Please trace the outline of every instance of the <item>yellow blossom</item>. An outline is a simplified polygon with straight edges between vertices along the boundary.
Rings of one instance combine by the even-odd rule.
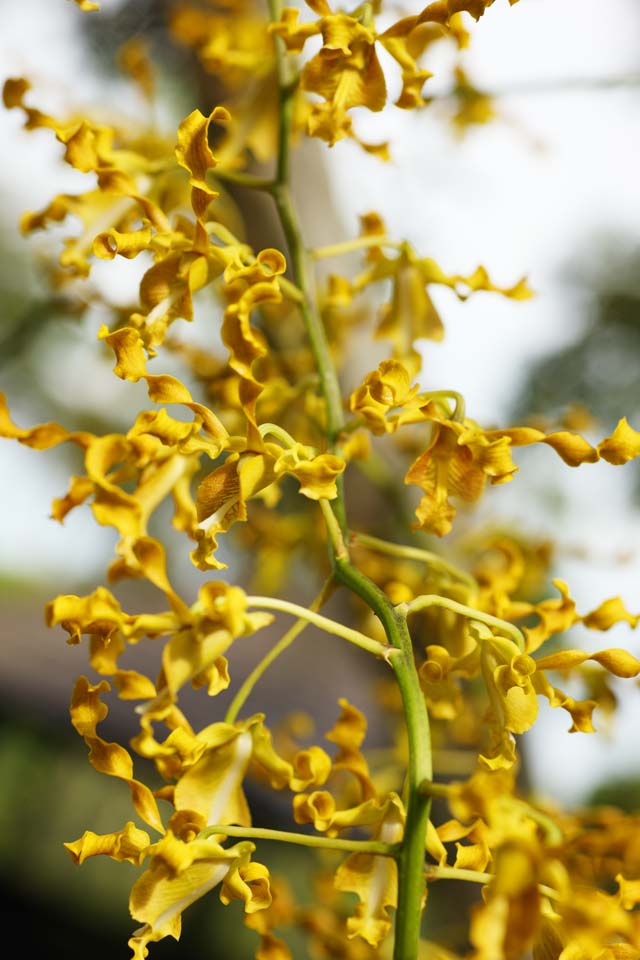
[[[179,939],[181,929],[181,914],[188,906],[222,883],[221,898],[226,903],[236,896],[244,900],[245,910],[251,911],[268,906],[269,900],[264,884],[247,883],[243,878],[243,873],[251,879],[250,858],[254,845],[246,841],[224,849],[213,839],[194,840],[186,844],[169,832],[160,842],[148,848],[149,866],[132,887],[130,901],[130,911],[133,919],[144,923],[129,941],[135,959],[142,960],[148,955],[147,945],[169,936]]]
[[[394,360],[381,362],[377,370],[368,374],[360,387],[353,392],[350,399],[350,407],[353,412],[362,415],[373,433],[377,435],[386,432],[392,432],[404,423],[423,419],[419,409],[421,402],[417,399],[418,385],[410,387],[410,376],[408,371],[401,363]]]
[[[532,428],[518,427],[505,429],[483,430],[476,422],[466,419],[461,423],[442,415],[437,404],[422,407],[423,416],[434,423],[432,438],[427,448],[411,466],[405,478],[405,483],[415,483],[423,489],[424,495],[416,511],[420,527],[441,537],[450,531],[455,513],[455,508],[448,498],[450,494],[470,503],[476,501],[483,492],[487,477],[493,485],[509,481],[518,468],[512,461],[511,448],[543,442],[553,448],[565,463],[573,467],[599,460],[601,449],[606,449],[608,457],[634,456],[628,445],[625,434],[612,435],[595,448],[579,435],[564,431],[548,433]]]
[[[397,866],[392,858],[369,854],[358,853],[350,856],[338,869],[335,876],[335,884],[338,890],[356,893],[360,900],[354,914],[347,922],[347,934],[349,938],[360,937],[376,948],[387,935],[391,928],[391,919],[388,914],[388,907],[396,907],[397,893]],[[387,803],[385,812],[375,833],[375,838],[383,842],[392,844],[401,841],[404,830],[405,813],[399,797],[391,795]]]

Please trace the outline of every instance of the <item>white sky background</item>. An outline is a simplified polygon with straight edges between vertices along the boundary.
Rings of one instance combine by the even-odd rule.
[[[579,328],[585,295],[562,280],[562,269],[590,238],[613,230],[639,245],[640,87],[578,91],[565,89],[505,97],[497,104],[502,119],[456,140],[436,109],[416,115],[388,107],[381,116],[357,117],[357,130],[366,140],[390,139],[395,159],[387,166],[345,142],[326,153],[334,204],[343,220],[343,240],[357,229],[357,215],[375,209],[385,217],[390,234],[406,238],[450,273],[469,273],[481,262],[497,284],[512,285],[525,273],[538,297],[522,304],[481,293],[462,305],[446,290],[436,295],[447,329],[446,342],[426,347],[425,382],[429,389],[450,387],[465,393],[468,414],[482,423],[504,423],[502,413],[520,382],[524,364],[571,341]],[[477,26],[471,26],[472,43],[464,61],[474,82],[491,91],[545,81],[637,74],[640,68],[640,3],[627,0],[523,0],[511,9],[505,0],[498,0]],[[557,536],[558,517],[539,493],[550,478],[570,495],[569,515],[563,519],[559,575],[568,580],[582,613],[618,592],[632,611],[640,610],[639,520],[627,512],[627,474],[602,463],[572,471],[546,449],[517,452],[523,475],[492,493],[489,509],[497,515],[515,518],[528,529]],[[62,528],[47,519],[51,497],[65,490],[67,474],[53,475],[38,453],[5,443],[0,450],[0,566],[13,571],[32,571],[36,549],[38,573],[98,571],[112,532],[97,528],[88,511],[75,511]],[[0,78],[26,74],[35,84],[34,104],[42,106],[43,96],[74,104],[108,100],[73,37],[81,12],[64,0],[27,0],[21,4],[0,0]],[[640,768],[633,730],[640,722],[640,693],[634,681],[626,681],[620,714],[610,736],[567,736],[568,716],[541,703],[542,718],[532,734],[532,774],[540,789],[570,803],[603,774]],[[46,132],[24,133],[19,111],[0,112],[0,202],[10,222],[26,209],[40,209],[57,191],[77,189],[80,175],[59,163],[60,147]],[[589,641],[593,649],[622,644],[640,656],[640,641],[623,626]],[[99,403],[108,370],[91,368],[92,403]],[[76,376],[66,382],[66,390],[86,389],[85,355]],[[575,545],[590,552],[589,562],[577,560],[569,548]],[[624,551],[632,557],[624,567],[613,562]],[[434,70],[433,91],[447,86]],[[117,5],[104,0],[105,11]],[[102,548],[96,565],[96,543]]]

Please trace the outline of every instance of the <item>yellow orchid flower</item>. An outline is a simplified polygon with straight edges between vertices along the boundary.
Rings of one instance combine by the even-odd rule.
[[[512,287],[499,287],[491,281],[485,268],[480,266],[469,276],[446,274],[432,258],[419,258],[409,244],[403,243],[395,256],[389,256],[375,246],[370,252],[368,268],[353,280],[353,292],[358,293],[372,284],[390,279],[392,283],[392,295],[390,301],[384,304],[379,313],[380,319],[375,336],[390,340],[393,347],[393,358],[404,364],[414,377],[421,369],[421,356],[414,346],[417,339],[440,341],[444,336],[444,326],[428,290],[433,284],[450,287],[461,301],[478,291],[497,292],[510,299],[523,300],[533,295],[524,278]],[[374,236],[378,233],[384,234],[384,224],[379,216],[370,214],[361,218],[362,236]]]
[[[250,317],[253,310],[267,304],[281,303],[282,297],[278,278],[286,271],[285,257],[277,250],[269,248],[260,252],[252,264],[240,268],[230,265],[224,273],[225,284],[223,292],[228,304],[225,310],[221,332],[223,341],[230,351],[230,367],[240,375],[239,400],[247,418],[249,429],[248,440],[252,443],[258,442],[255,415],[256,402],[264,386],[255,376],[254,364],[268,353],[266,342],[263,334],[250,325]]]
[[[502,437],[490,438],[472,421],[466,419],[463,423],[441,418],[433,404],[433,412],[429,417],[434,423],[433,436],[428,447],[411,466],[405,477],[405,483],[415,483],[421,487],[424,494],[416,510],[419,527],[442,537],[451,530],[455,509],[449,500],[450,493],[467,502],[474,502],[482,495],[487,478],[494,484],[507,482],[517,469],[511,458],[509,439]]]
[[[176,831],[176,818],[184,818],[189,830],[191,821],[197,824],[196,833],[207,825],[214,826],[232,824],[249,827],[251,818],[243,788],[244,781],[249,771],[260,780],[267,781],[273,789],[289,788],[295,791],[324,782],[331,771],[331,760],[319,746],[300,752],[289,762],[276,751],[262,714],[232,724],[224,722],[214,723],[195,733],[177,713],[152,705],[141,713],[141,734],[131,742],[139,754],[153,760],[165,780],[177,782],[161,791],[162,796],[173,804],[176,811],[170,825]],[[162,743],[153,734],[152,725],[153,720],[162,720],[172,731]]]
[[[393,858],[364,853],[358,853],[350,856],[338,869],[335,875],[335,886],[340,891],[356,893],[360,900],[353,916],[347,920],[347,935],[349,939],[359,937],[376,948],[390,932],[392,922],[387,909],[396,906],[397,894],[397,866]],[[404,833],[405,812],[400,798],[392,794],[385,805],[385,811],[375,832],[375,839],[391,844],[400,842]]]
[[[526,732],[535,722],[538,712],[538,699],[532,676],[536,670],[536,663],[532,658],[522,652],[512,640],[495,636],[487,629],[479,630],[479,624],[477,628],[481,648],[480,659],[483,678],[490,702],[490,749],[479,757],[480,762],[493,770],[510,766],[515,762],[514,735]]]
[[[575,601],[571,598],[567,584],[563,580],[555,579],[551,582],[560,594],[560,598],[552,598],[546,599],[537,604],[520,604],[517,610],[517,616],[526,616],[533,613],[539,618],[539,622],[533,628],[525,627],[523,631],[526,637],[526,648],[529,653],[535,652],[546,640],[557,633],[565,632],[580,619],[576,611]]]
[[[598,461],[602,449],[608,458],[631,458],[636,455],[632,439],[638,433],[621,421],[614,433],[595,448],[579,435],[565,431],[546,433],[533,428],[515,428],[484,430],[473,421],[466,419],[461,423],[442,416],[436,403],[422,408],[423,415],[434,424],[433,435],[428,447],[411,466],[405,478],[405,483],[415,483],[423,489],[424,495],[416,511],[419,527],[442,537],[451,530],[455,509],[448,499],[450,493],[467,502],[475,502],[483,492],[488,477],[493,485],[509,481],[518,468],[511,459],[511,447],[542,443],[551,446],[565,463],[573,467]]]
[[[311,500],[326,499],[334,499],[337,495],[336,478],[341,475],[347,465],[341,457],[326,453],[316,455],[312,448],[301,444],[294,444],[277,457],[274,469],[277,477],[286,473],[295,477],[300,483],[299,492]]]
[[[299,10],[287,7],[282,10],[279,21],[270,26],[271,32],[281,37],[290,52],[300,53],[308,39],[321,33],[323,46],[304,66],[301,79],[303,88],[324,98],[324,102],[311,104],[306,131],[328,142],[331,147],[343,137],[353,137],[368,151],[388,160],[386,143],[376,146],[363,143],[354,135],[348,110],[361,106],[376,112],[384,107],[387,97],[385,76],[377,56],[376,43],[380,44],[401,68],[402,88],[395,105],[405,109],[423,106],[422,87],[432,73],[418,66],[417,60],[434,41],[450,35],[459,46],[465,45],[468,35],[459,19],[462,8],[478,19],[490,3],[479,0],[453,4],[431,3],[417,16],[403,18],[380,34],[375,31],[370,9],[359,9],[352,14],[333,12],[326,0],[315,0],[308,4],[320,18],[315,22],[298,23]]]
[[[438,645],[429,645],[426,650],[427,658],[420,666],[419,673],[422,688],[430,711],[430,715],[439,719],[453,719],[460,711],[462,707],[462,692],[459,685],[452,675],[453,659],[445,648]]]
[[[102,587],[87,597],[60,596],[46,607],[46,619],[49,626],[60,624],[70,634],[70,643],[79,643],[83,633],[91,636],[90,663],[100,673],[113,678],[121,698],[146,700],[141,714],[163,718],[177,701],[179,691],[187,682],[196,687],[207,684],[209,695],[215,695],[228,685],[227,663],[222,655],[236,638],[250,634],[271,622],[272,616],[265,612],[248,612],[245,594],[240,588],[213,582],[202,585],[197,601],[188,608],[173,591],[166,576],[164,552],[156,541],[147,538],[136,543],[136,552],[143,574],[167,595],[173,609],[165,613],[134,615],[126,614],[111,593]],[[162,653],[162,672],[156,684],[135,671],[118,669],[118,659],[128,644],[137,643],[146,636],[152,638],[169,635]]]
[[[272,43],[266,30],[266,20],[247,7],[234,11],[234,16],[230,17],[191,6],[179,6],[173,12],[170,24],[172,34],[183,43],[195,48],[201,62],[207,73],[220,77],[225,87],[232,91],[242,90],[249,80],[264,77],[276,69]]]
[[[276,483],[285,473],[294,476],[300,483],[299,493],[311,500],[334,499],[337,495],[336,478],[344,471],[346,464],[342,458],[330,453],[317,454],[310,446],[292,442],[284,449],[277,444],[264,442],[257,429],[257,450],[230,454],[222,465],[207,475],[199,484],[196,497],[198,525],[196,532],[199,546],[192,555],[195,564],[202,569],[223,566],[215,557],[218,533],[227,531],[233,523],[247,519],[246,502],[253,497],[273,498],[278,496]]]
[[[159,403],[175,403],[187,406],[195,415],[191,426],[170,418],[166,412],[142,412],[127,435],[112,434],[99,438],[86,433],[71,433],[53,423],[29,429],[18,428],[10,420],[4,399],[0,394],[0,435],[17,439],[26,445],[44,449],[66,441],[74,442],[85,449],[86,477],[74,477],[67,495],[54,501],[52,515],[61,522],[69,512],[93,494],[92,510],[99,523],[115,527],[122,537],[117,549],[120,558],[112,568],[112,576],[139,575],[140,566],[136,556],[136,545],[145,540],[151,516],[165,498],[172,495],[176,510],[176,525],[198,539],[197,508],[189,492],[189,480],[199,468],[201,452],[214,459],[232,442],[229,435],[216,416],[204,405],[194,402],[188,390],[177,380],[168,375],[147,375],[141,340],[131,328],[112,335],[102,329],[101,334],[115,350],[118,360],[116,367],[122,375],[131,380],[146,378],[151,399]],[[123,488],[135,478],[135,487],[131,493]]]
[[[395,360],[388,360],[380,363],[377,370],[368,374],[361,385],[352,393],[350,400],[350,409],[364,417],[372,432],[377,435],[394,431],[403,424],[423,420],[420,408],[424,403],[417,398],[419,386],[410,386],[410,374],[403,364]]]
[[[91,266],[89,259],[91,253],[110,258],[118,252],[127,257],[134,256],[148,245],[152,231],[161,233],[170,230],[170,224],[158,200],[166,189],[171,173],[164,161],[170,146],[153,134],[133,138],[123,129],[95,124],[83,118],[61,122],[23,103],[31,84],[21,78],[11,78],[5,82],[3,94],[6,107],[23,109],[27,129],[50,128],[65,147],[64,160],[82,173],[96,172],[99,188],[79,195],[59,195],[41,213],[25,215],[22,221],[23,232],[29,232],[66,219],[71,214],[83,222],[84,232],[78,237],[66,239],[60,262],[70,276],[87,276]]]
[[[294,814],[298,823],[313,822],[315,829],[333,836],[344,830],[360,826],[378,827],[385,815],[389,801],[390,794],[383,799],[372,797],[352,807],[337,809],[333,796],[327,791],[315,791],[309,795],[301,794],[294,799]],[[310,812],[311,819],[305,819]]]
[[[227,848],[222,847],[213,838],[196,840],[186,843],[169,832],[161,841],[148,848],[149,867],[137,880],[131,891],[130,910],[133,919],[142,922],[143,926],[135,932],[129,943],[135,960],[144,960],[148,954],[147,945],[169,936],[180,939],[182,913],[190,905],[218,885],[222,885],[220,896],[224,904],[235,898],[242,899],[248,912],[265,908],[270,903],[266,869],[257,864],[251,866],[250,857],[255,845],[246,841]]]
[[[339,749],[332,762],[334,771],[345,770],[354,775],[358,782],[363,800],[373,799],[377,793],[372,780],[368,764],[360,748],[366,734],[368,724],[365,715],[345,698],[340,698],[338,702],[341,709],[341,713],[333,727],[325,736],[327,740],[337,745]]]

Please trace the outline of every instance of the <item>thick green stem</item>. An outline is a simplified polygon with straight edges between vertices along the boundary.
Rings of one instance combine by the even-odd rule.
[[[404,612],[396,609],[382,591],[351,564],[343,542],[347,537],[347,524],[341,483],[338,481],[338,497],[329,505],[343,535],[339,537],[335,525],[329,517],[328,527],[334,578],[363,599],[381,621],[394,654],[389,659],[395,672],[402,699],[407,730],[409,758],[405,789],[406,822],[404,836],[398,856],[398,896],[393,960],[418,960],[421,919],[426,886],[424,867],[425,841],[431,800],[420,793],[419,786],[423,781],[432,779],[431,743],[428,716],[416,669],[411,641]],[[280,102],[279,145],[276,180],[271,190],[287,244],[294,281],[303,294],[300,309],[318,374],[326,409],[326,430],[329,448],[334,450],[345,422],[342,397],[335,366],[315,297],[314,278],[289,189],[289,165],[294,86],[286,52],[280,38],[275,38]],[[280,16],[280,0],[269,0],[271,20],[276,22]]]
[[[420,791],[421,783],[432,780],[432,765],[429,720],[414,660],[412,645],[405,618],[395,610],[385,594],[371,581],[346,561],[335,560],[335,577],[364,600],[380,619],[389,641],[402,652],[391,660],[401,694],[407,731],[409,760],[405,788],[405,802],[407,815],[404,837],[398,860],[399,873],[394,952],[393,960],[415,960],[418,956],[422,910],[425,893],[425,875],[424,870],[425,840],[431,800]]]

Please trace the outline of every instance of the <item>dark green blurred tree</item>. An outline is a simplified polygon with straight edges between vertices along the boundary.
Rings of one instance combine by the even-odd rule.
[[[633,246],[627,238],[609,236],[589,243],[586,253],[566,269],[564,279],[586,296],[583,327],[574,342],[532,364],[511,412],[515,422],[524,417],[541,416],[556,422],[564,417],[568,409],[578,404],[586,408],[604,431],[612,429],[623,414],[637,430],[640,416],[640,248]],[[640,470],[637,462],[629,465],[636,500],[640,505]]]

